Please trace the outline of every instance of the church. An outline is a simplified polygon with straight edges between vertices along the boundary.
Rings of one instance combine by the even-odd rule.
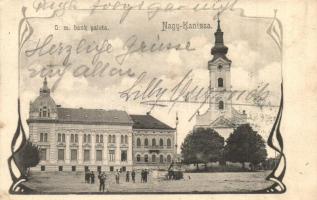
[[[29,128],[29,135],[31,142],[39,147],[40,155],[40,163],[35,167],[30,169],[34,171],[83,171],[87,170],[98,171],[114,171],[118,170],[125,171],[134,169],[135,170],[144,168],[167,169],[171,162],[175,159],[176,151],[175,139],[176,129],[169,126],[154,117],[149,112],[145,115],[129,115],[126,111],[118,110],[91,109],[83,108],[65,108],[60,105],[56,104],[51,95],[46,78],[45,78],[42,87],[39,92],[39,96],[30,104],[29,117],[27,121]]]
[[[228,59],[226,55],[228,51],[228,47],[224,45],[223,33],[220,26],[220,21],[218,17],[218,24],[216,32],[214,34],[215,38],[215,42],[214,46],[211,50],[211,54],[214,57],[208,62],[209,80],[209,88],[210,92],[209,101],[209,107],[205,113],[196,115],[196,124],[193,128],[210,128],[215,130],[222,136],[223,136],[226,140],[233,131],[233,129],[242,124],[247,124],[247,116],[245,111],[240,112],[235,109],[232,104],[232,100],[228,97],[231,92],[231,67],[232,61]]]

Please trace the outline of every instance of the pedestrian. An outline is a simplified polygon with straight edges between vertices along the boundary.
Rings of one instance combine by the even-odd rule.
[[[135,183],[135,172],[136,171],[132,170],[131,175],[133,183]]]
[[[93,171],[92,170],[90,176],[91,180],[91,184],[94,184],[95,180],[95,175]]]
[[[126,173],[126,182],[129,182],[130,176],[130,174],[128,170]]]
[[[99,180],[99,191],[102,192],[100,191],[104,192],[105,188],[105,184],[106,176],[104,172],[102,174],[101,172],[98,176]]]
[[[90,183],[90,172],[88,169],[85,173],[85,175],[86,183]]]
[[[115,177],[116,181],[116,184],[119,184],[120,174],[118,170],[117,168]]]
[[[146,169],[144,172],[144,180],[146,184],[147,182],[148,171]]]
[[[144,183],[144,170],[142,168],[141,173],[141,183]]]

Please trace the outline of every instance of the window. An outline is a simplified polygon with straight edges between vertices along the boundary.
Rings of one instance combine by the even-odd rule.
[[[223,101],[219,101],[218,108],[221,110],[225,109],[224,108],[224,102]]]
[[[62,141],[61,136],[60,132],[59,134],[58,132],[58,142],[61,142]]]
[[[85,172],[89,171],[89,167],[88,166],[84,166],[84,170]]]
[[[221,65],[222,64],[218,65],[218,70],[220,70],[224,67]]]
[[[47,117],[47,107],[45,105],[43,108],[43,117]]]
[[[164,162],[164,158],[163,155],[160,155],[160,163],[163,163]]]
[[[125,143],[124,142],[124,137],[125,136],[121,135],[121,144]]]
[[[110,134],[108,137],[108,143],[111,143],[112,142],[112,138]]]
[[[71,134],[71,142],[74,143],[74,134]]]
[[[112,135],[112,143],[116,143],[116,136],[114,135]]]
[[[125,135],[125,144],[128,144],[128,137],[129,136]]]
[[[127,161],[127,151],[125,150],[121,150],[121,161]]]
[[[84,161],[89,161],[90,159],[90,150],[84,150]]]
[[[44,142],[47,142],[48,140],[48,134],[46,132],[44,135]]]
[[[65,153],[64,149],[58,149],[58,160],[63,161],[64,161],[64,156],[65,155],[64,151]]]
[[[101,166],[97,166],[97,171],[100,172],[101,172]]]
[[[88,143],[91,143],[91,136],[92,135],[88,134]]]
[[[75,143],[78,143],[78,134],[75,134]]]
[[[144,158],[144,162],[148,162],[148,155],[145,155]]]
[[[154,153],[152,156],[152,162],[156,162],[156,155]]]
[[[112,166],[110,166],[109,169],[110,171],[114,171],[114,167]]]
[[[124,165],[122,168],[123,173],[124,172],[126,171],[126,167]]]
[[[136,158],[137,162],[140,162],[141,160],[141,156],[139,155],[138,154]]]
[[[109,150],[109,161],[114,161],[115,159],[115,150]]]
[[[167,155],[167,162],[170,163],[171,161],[171,156],[169,155]]]
[[[72,170],[73,172],[76,171],[76,166],[72,166]]]
[[[147,137],[144,141],[144,146],[146,146],[147,148],[148,144],[148,140]]]
[[[223,87],[223,79],[222,78],[218,78],[218,87]]]
[[[40,160],[47,160],[46,154],[47,156],[47,150],[45,149],[40,149]]]
[[[42,109],[40,107],[39,116],[40,117],[42,117]]]
[[[87,143],[87,136],[88,135],[84,134],[84,143]]]
[[[99,143],[99,135],[96,135],[96,143]]]
[[[44,139],[44,134],[42,133],[40,133],[40,142],[43,142],[44,141],[43,137]]]
[[[167,141],[167,148],[171,148],[171,139],[168,138]]]
[[[59,171],[63,171],[63,166],[59,166],[58,169]]]
[[[62,134],[62,142],[65,142],[65,134]]]
[[[76,161],[77,159],[77,150],[75,149],[71,149],[71,159],[72,161]]]
[[[137,147],[140,147],[141,146],[141,142],[140,138],[137,138]]]
[[[103,135],[100,135],[100,143],[103,143]]]
[[[48,109],[48,117],[50,117],[50,109]]]
[[[164,143],[162,137],[160,140],[160,146],[163,147]]]
[[[102,150],[96,150],[96,161],[102,161]]]
[[[154,137],[152,140],[152,146],[156,146],[156,141]]]
[[[41,167],[41,171],[45,171],[45,166],[42,165]]]

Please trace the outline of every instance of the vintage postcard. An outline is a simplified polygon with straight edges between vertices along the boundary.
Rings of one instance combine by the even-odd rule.
[[[251,198],[268,198],[274,197],[289,199],[289,193],[305,199],[313,199],[313,188],[317,187],[316,174],[316,140],[314,123],[309,123],[316,120],[316,98],[316,83],[314,75],[317,70],[312,67],[316,62],[312,48],[316,46],[317,2],[313,1],[178,0],[162,1],[151,0],[123,1],[97,0],[42,0],[18,1],[0,2],[1,74],[1,199],[30,198],[49,198],[55,195],[62,199],[83,197],[81,195],[92,195],[97,198],[113,195],[152,195],[156,198],[181,195],[185,198],[206,194],[203,198],[225,194],[242,198],[241,194],[252,194]],[[305,177],[307,182],[299,182]]]

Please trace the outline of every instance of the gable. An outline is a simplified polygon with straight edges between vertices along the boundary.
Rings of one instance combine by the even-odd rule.
[[[235,124],[231,121],[222,116],[219,117],[210,124],[211,127],[214,128],[234,128],[235,126]]]

